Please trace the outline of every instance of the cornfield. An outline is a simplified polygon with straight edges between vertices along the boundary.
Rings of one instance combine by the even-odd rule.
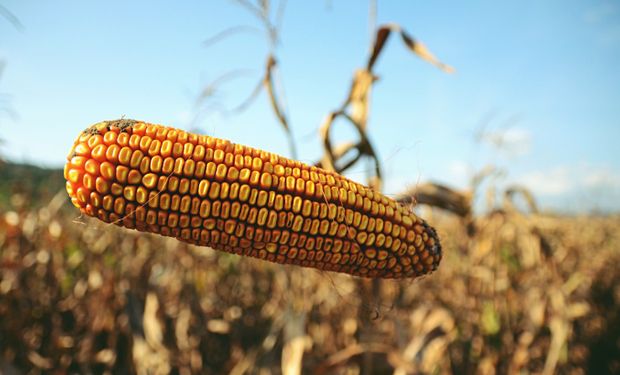
[[[57,194],[33,197],[12,191],[2,209],[0,224],[0,369],[8,373],[281,373],[298,364],[303,373],[348,374],[371,373],[603,373],[620,371],[617,339],[620,331],[620,273],[615,266],[620,259],[620,217],[565,217],[500,210],[474,218],[475,234],[470,236],[462,218],[436,210],[428,210],[443,240],[445,259],[438,271],[429,277],[409,282],[384,280],[373,282],[344,275],[275,264],[214,251],[162,237],[125,230],[76,215],[61,186],[61,171],[49,171],[44,182],[59,189]],[[15,166],[3,164],[2,176]],[[24,170],[18,177],[25,178],[34,172]]]
[[[441,240],[443,260],[434,273],[414,279],[368,279],[292,265],[277,264],[217,251],[171,238],[119,228],[78,213],[67,196],[62,172],[0,161],[0,374],[80,373],[89,374],[245,374],[423,374],[620,373],[620,215],[561,215],[540,212],[530,191],[515,185],[504,191],[504,202],[493,202],[485,213],[476,213],[473,202],[479,197],[479,183],[492,172],[484,170],[473,178],[470,191],[460,191],[432,182],[422,183],[394,198],[433,226]],[[366,185],[375,192],[382,192],[383,166],[375,150],[368,125],[371,93],[378,78],[375,66],[389,39],[399,37],[405,49],[447,74],[456,70],[435,57],[428,48],[397,24],[373,25],[376,2],[371,1],[371,27],[374,39],[366,63],[354,72],[344,102],[327,115],[319,128],[322,151],[313,168],[346,175],[353,165],[370,164]],[[252,93],[230,113],[244,109],[263,91],[268,97],[273,115],[289,139],[291,157],[296,160],[297,146],[279,83],[277,50],[282,1],[273,20],[269,1],[236,1],[258,18],[270,43],[261,75]],[[332,134],[334,124],[351,126],[358,139],[338,143]],[[206,87],[196,105],[205,107],[218,86],[233,76],[225,74]],[[234,27],[205,41],[207,47],[240,29]],[[519,194],[526,200],[527,212],[514,202]],[[67,134],[68,146],[75,134]]]

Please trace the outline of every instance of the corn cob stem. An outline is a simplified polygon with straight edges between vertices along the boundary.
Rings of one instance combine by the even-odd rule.
[[[415,277],[435,270],[441,258],[441,248],[435,230],[411,212],[408,208],[385,196],[335,173],[311,166],[264,151],[232,143],[226,140],[193,134],[175,128],[122,119],[98,123],[85,130],[75,141],[64,170],[67,191],[73,204],[87,215],[128,228],[174,237],[182,241],[236,254],[249,256],[283,264],[291,264],[367,277],[398,278]]]

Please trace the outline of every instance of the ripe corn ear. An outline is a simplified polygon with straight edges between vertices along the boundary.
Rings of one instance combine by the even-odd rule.
[[[193,134],[173,128],[131,120],[122,119],[95,124],[81,133],[72,147],[64,171],[67,191],[73,204],[87,215],[128,228],[174,237],[185,242],[283,264],[291,264],[366,277],[398,278],[413,277],[428,273],[436,269],[441,258],[441,248],[436,231],[406,207],[383,195],[338,174],[260,150],[212,137]]]

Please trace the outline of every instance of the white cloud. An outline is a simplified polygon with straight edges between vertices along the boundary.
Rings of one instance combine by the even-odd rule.
[[[575,176],[571,176],[571,170],[566,167],[558,167],[548,171],[538,171],[530,172],[519,178],[519,183],[527,187],[532,190],[537,194],[548,195],[562,194],[569,191],[575,187]]]
[[[594,165],[587,162],[574,165],[565,165],[545,170],[529,172],[516,179],[518,183],[530,189],[538,200],[545,206],[551,206],[556,208],[583,211],[598,209],[605,211],[620,211],[620,170],[604,165]]]
[[[530,131],[524,128],[512,127],[511,128],[496,131],[486,134],[485,139],[500,151],[507,153],[514,156],[520,156],[528,154],[530,150],[532,137]]]
[[[614,171],[609,168],[603,168],[599,169],[595,169],[591,170],[584,175],[583,181],[583,185],[586,187],[592,188],[611,187],[620,188],[620,174],[618,171]]]
[[[448,170],[450,174],[448,180],[453,181],[459,184],[467,183],[467,182],[470,177],[472,173],[471,168],[467,163],[461,160],[453,160],[448,166]]]

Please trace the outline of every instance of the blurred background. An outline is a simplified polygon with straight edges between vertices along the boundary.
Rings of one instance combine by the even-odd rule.
[[[254,0],[92,2],[0,1],[0,373],[261,373],[388,374],[465,373],[620,373],[620,238],[620,122],[620,5],[617,1],[475,2],[399,2],[330,0],[310,2]],[[418,281],[381,281],[271,264],[186,245],[172,239],[120,229],[80,217],[67,198],[61,169],[76,135],[95,122],[123,117],[158,123],[227,139],[333,169],[407,204],[438,228],[445,252],[439,271]]]

